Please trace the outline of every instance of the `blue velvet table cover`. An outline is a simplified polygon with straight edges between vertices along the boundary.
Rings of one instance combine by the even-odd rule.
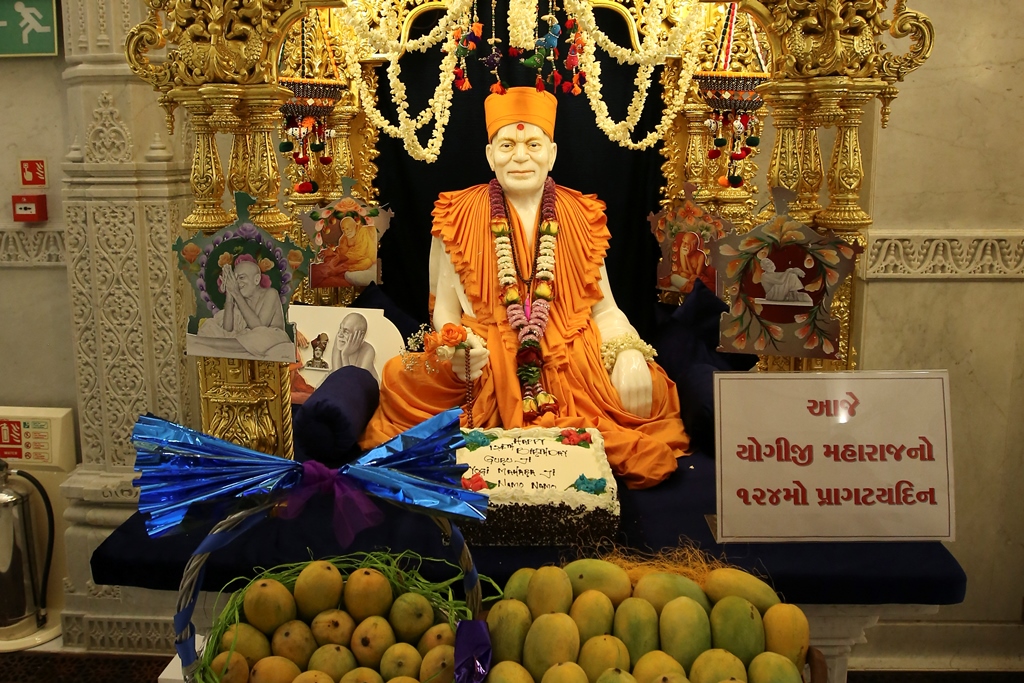
[[[967,577],[951,553],[939,542],[905,542],[716,544],[704,516],[715,511],[715,462],[710,456],[699,453],[680,459],[680,468],[669,480],[652,489],[635,491],[620,487],[622,515],[618,544],[643,551],[658,550],[689,542],[734,565],[765,575],[786,601],[807,604],[956,604],[964,599]],[[435,525],[426,517],[383,504],[386,520],[382,526],[362,532],[347,551],[339,547],[330,527],[331,500],[315,498],[295,520],[269,518],[208,559],[204,590],[219,591],[232,579],[255,576],[259,568],[370,549],[413,550],[428,558],[447,558],[451,555]],[[187,559],[216,521],[216,511],[202,506],[190,514],[189,530],[159,539],[148,538],[141,514],[133,515],[101,544],[92,557],[93,582],[173,591],[178,588]],[[569,561],[577,557],[578,549],[563,547],[472,547],[471,551],[478,570],[502,585],[517,568]],[[451,568],[427,568],[424,574],[450,575]]]

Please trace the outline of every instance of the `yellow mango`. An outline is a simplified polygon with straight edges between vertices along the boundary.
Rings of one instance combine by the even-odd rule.
[[[532,622],[530,609],[521,600],[507,599],[496,602],[489,612],[487,618],[488,629],[490,636],[492,651],[492,662],[513,661],[521,663],[523,647]]]
[[[713,608],[710,619],[713,647],[728,650],[742,661],[745,667],[749,665],[753,658],[765,650],[765,635],[761,615],[753,604],[738,596],[726,596],[717,602]]]
[[[583,592],[575,599],[569,612],[571,618],[576,622],[580,635],[581,642],[585,643],[594,636],[611,634],[612,631],[615,609],[609,597],[600,591],[591,589]]]
[[[613,625],[613,634],[625,644],[629,652],[631,669],[645,653],[659,649],[659,618],[653,606],[645,600],[631,597],[625,599],[616,609]]]
[[[538,616],[533,622],[525,640],[523,652],[523,664],[535,681],[541,681],[547,669],[556,664],[569,661],[576,661],[580,650],[579,635],[575,623],[566,613],[551,613]]]
[[[687,596],[699,603],[710,614],[711,606],[706,595],[697,583],[682,575],[665,572],[655,572],[643,576],[633,588],[633,597],[645,599],[653,605],[659,616],[665,604],[678,597]]]
[[[487,677],[485,678],[484,683],[535,683],[532,677],[526,669],[520,664],[513,661],[506,660],[498,663],[491,667]]]
[[[659,621],[660,645],[662,650],[679,662],[687,673],[691,670],[694,660],[703,652],[712,648],[710,618],[701,605],[689,597],[681,596],[664,605]]]
[[[585,591],[592,589],[600,591],[609,597],[615,607],[632,594],[632,586],[628,574],[620,567],[606,561],[595,559],[583,559],[567,564],[564,568],[569,577],[572,584],[574,599]]]
[[[743,683],[747,683],[747,674],[743,663],[734,655],[724,649],[712,649],[704,652],[695,660],[692,668],[688,673],[689,683],[719,683],[733,678]]]
[[[633,667],[632,674],[638,683],[651,683],[658,677],[671,673],[685,674],[683,666],[671,656],[660,650],[653,650],[643,655]]]
[[[629,653],[624,643],[617,637],[610,635],[599,635],[588,639],[581,648],[576,662],[581,666],[587,675],[589,683],[595,683],[602,673],[609,668],[630,669]]]
[[[580,666],[573,662],[564,662],[550,667],[545,673],[542,679],[542,683],[588,683],[588,676]]]
[[[803,671],[810,645],[809,623],[804,613],[795,605],[787,603],[780,603],[769,608],[763,615],[763,623],[765,634],[765,650],[780,654],[791,660],[799,671]]]
[[[573,587],[566,573],[559,567],[548,566],[539,568],[531,578],[527,589],[526,604],[529,608],[533,619],[543,614],[556,613],[568,614],[573,601]]]
[[[381,572],[371,568],[361,568],[352,573],[345,582],[343,592],[346,611],[352,616],[356,623],[360,623],[367,618],[373,616],[386,617],[391,609],[394,597],[392,588],[388,580]]]
[[[210,667],[211,672],[218,683],[247,683],[249,676],[249,667],[244,656],[240,653],[222,652],[212,660]]]
[[[450,645],[441,645],[430,650],[422,661],[419,674],[419,679],[421,683],[428,681],[432,683],[454,683],[454,647]]]
[[[720,568],[710,571],[705,579],[704,590],[711,601],[716,603],[726,596],[736,596],[744,598],[753,604],[762,615],[771,607],[780,602],[779,597],[769,585],[760,579],[742,570],[731,568]]]
[[[515,599],[525,603],[526,599],[528,585],[533,575],[537,570],[533,568],[523,567],[514,572],[506,584],[503,593],[504,599]]]

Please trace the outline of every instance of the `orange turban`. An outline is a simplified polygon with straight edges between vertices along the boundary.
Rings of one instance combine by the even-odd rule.
[[[553,140],[557,103],[555,96],[546,91],[539,91],[533,87],[515,87],[507,90],[506,94],[491,94],[485,99],[484,106],[488,140],[492,139],[499,129],[506,125],[521,122],[531,123],[538,126]]]

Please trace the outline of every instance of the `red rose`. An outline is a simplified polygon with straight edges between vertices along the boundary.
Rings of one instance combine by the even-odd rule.
[[[531,346],[527,346],[519,350],[516,357],[516,361],[519,366],[536,364],[537,365],[542,365],[542,354],[539,347]]]
[[[462,478],[461,481],[463,488],[474,491],[478,491],[487,489],[488,485],[487,483],[479,472],[476,472],[470,479]]]

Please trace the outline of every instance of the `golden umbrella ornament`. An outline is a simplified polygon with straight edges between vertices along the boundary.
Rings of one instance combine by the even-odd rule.
[[[714,147],[707,152],[709,160],[716,160],[728,153],[728,161],[725,172],[717,181],[724,187],[741,187],[743,183],[741,164],[760,143],[760,120],[755,113],[765,104],[756,89],[770,78],[752,19],[746,14],[746,25],[759,71],[732,70],[732,64],[737,37],[739,10],[739,3],[730,3],[727,7],[718,45],[713,70],[697,72],[694,76],[700,96],[712,111],[705,124],[714,136]]]

